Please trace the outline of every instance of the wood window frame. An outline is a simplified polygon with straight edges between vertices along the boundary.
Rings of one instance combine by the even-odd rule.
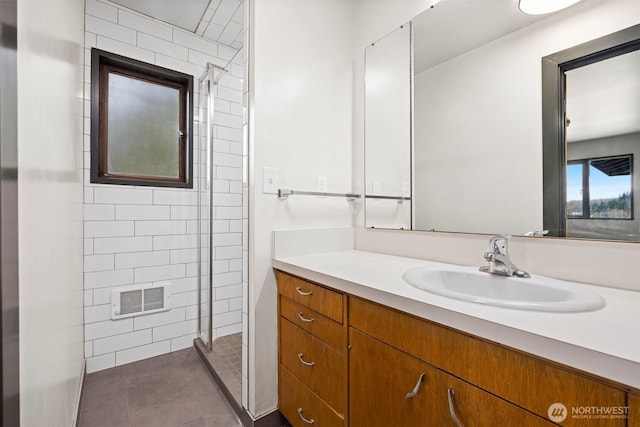
[[[90,182],[95,183],[182,188],[193,188],[193,76],[98,49],[92,47],[91,56],[91,159]],[[112,73],[179,90],[179,127],[182,134],[179,138],[178,178],[155,176],[109,173],[107,165],[108,145],[108,76]]]

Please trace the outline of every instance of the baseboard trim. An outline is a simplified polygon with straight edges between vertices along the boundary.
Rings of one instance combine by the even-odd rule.
[[[268,414],[264,415],[259,418],[254,420],[249,414],[246,410],[243,410],[245,417],[240,416],[241,421],[244,427],[279,427],[289,425],[283,415],[277,410]]]
[[[72,423],[73,426],[78,427],[79,425],[80,417],[82,409],[82,405],[84,394],[84,382],[86,375],[86,359],[83,359],[81,369],[80,379],[79,384],[79,388],[77,394],[75,406],[76,408],[74,419]]]
[[[193,347],[202,361],[205,367],[214,380],[219,386],[230,405],[236,413],[241,422],[244,427],[279,427],[284,425],[284,417],[276,410],[257,419],[253,419],[249,412],[237,402],[225,384],[215,370],[208,361],[205,354],[207,351],[206,344],[199,338],[195,338]]]

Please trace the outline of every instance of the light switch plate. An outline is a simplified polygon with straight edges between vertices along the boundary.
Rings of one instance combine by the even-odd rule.
[[[263,167],[263,194],[277,194],[279,184],[278,181],[278,169],[271,167]]]

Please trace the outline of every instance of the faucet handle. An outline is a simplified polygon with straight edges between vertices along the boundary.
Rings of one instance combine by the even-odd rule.
[[[493,252],[486,252],[483,257],[484,257],[485,260],[489,262],[494,262],[495,260],[495,255],[497,255]]]
[[[506,235],[495,235],[490,240],[490,251],[495,254],[499,254],[508,255],[508,240],[510,236]]]

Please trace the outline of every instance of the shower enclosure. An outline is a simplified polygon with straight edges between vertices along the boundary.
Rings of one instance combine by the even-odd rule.
[[[196,341],[196,348],[234,407],[238,412],[242,403],[242,325],[243,223],[243,178],[242,81],[217,66],[210,64],[199,82],[197,153],[197,190],[198,197],[197,228],[199,258],[198,321],[198,337]]]

